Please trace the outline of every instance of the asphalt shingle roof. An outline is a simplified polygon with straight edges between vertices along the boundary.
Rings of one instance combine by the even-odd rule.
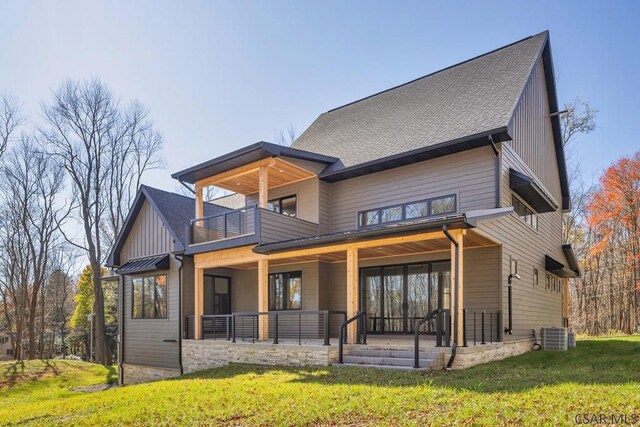
[[[507,126],[526,84],[528,78],[548,39],[548,32],[543,32],[475,58],[322,114],[304,132],[291,147],[338,157],[344,166],[348,167],[429,146],[501,128]]]

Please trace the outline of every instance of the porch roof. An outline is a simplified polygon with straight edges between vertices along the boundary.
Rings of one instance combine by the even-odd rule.
[[[277,242],[261,244],[255,247],[252,251],[262,254],[268,254],[285,251],[293,249],[300,249],[321,246],[337,243],[345,243],[390,235],[398,236],[405,234],[413,234],[418,231],[422,232],[439,231],[446,225],[448,229],[461,229],[474,228],[467,223],[465,215],[461,214],[433,219],[425,219],[413,221],[405,221],[381,226],[369,227],[365,227],[358,229],[324,234],[316,236],[286,240]]]

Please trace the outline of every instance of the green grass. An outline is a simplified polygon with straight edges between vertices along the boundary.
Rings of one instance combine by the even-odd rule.
[[[70,387],[113,381],[114,370],[80,362],[60,361],[13,363],[0,363],[0,424],[55,425],[392,425],[451,425],[456,419],[462,425],[573,425],[577,413],[640,414],[640,336],[579,340],[578,347],[567,352],[536,352],[456,372],[417,373],[350,368],[285,368],[238,365],[196,373],[181,378],[87,394],[69,391]]]

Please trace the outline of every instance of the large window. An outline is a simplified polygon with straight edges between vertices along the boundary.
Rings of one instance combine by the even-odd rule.
[[[302,271],[295,271],[297,272],[275,273],[269,275],[269,310],[298,310],[302,309]]]
[[[145,319],[161,319],[167,317],[167,275],[158,275],[156,276],[138,277],[132,279],[132,318]]]
[[[297,217],[297,197],[294,195],[273,199],[268,201],[268,209],[275,212],[292,217]]]
[[[358,223],[359,227],[369,226],[395,222],[404,220],[408,220],[454,213],[457,211],[457,207],[456,194],[444,196],[403,204],[362,211],[358,212]]]
[[[520,218],[523,221],[536,230],[538,229],[538,215],[533,210],[528,207],[520,200],[516,197],[512,195],[512,204],[514,211]]]

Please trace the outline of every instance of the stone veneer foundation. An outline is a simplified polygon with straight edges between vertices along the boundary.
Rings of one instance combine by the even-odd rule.
[[[480,364],[505,359],[505,358],[522,354],[532,350],[534,342],[533,338],[524,340],[491,343],[482,345],[467,347],[458,347],[452,369],[463,369]],[[448,361],[448,356],[445,356],[445,365]]]
[[[180,374],[178,369],[144,366],[140,365],[124,364],[123,367],[123,381],[125,385],[130,385],[165,379],[179,376]]]

